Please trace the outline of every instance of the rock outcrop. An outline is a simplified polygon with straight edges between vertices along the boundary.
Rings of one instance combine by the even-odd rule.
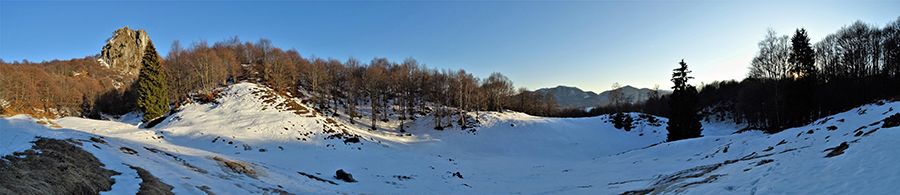
[[[148,35],[143,29],[133,30],[126,26],[115,31],[112,37],[108,40],[106,45],[102,49],[98,61],[104,66],[129,75],[138,75],[141,67],[142,57],[146,46],[150,39]]]

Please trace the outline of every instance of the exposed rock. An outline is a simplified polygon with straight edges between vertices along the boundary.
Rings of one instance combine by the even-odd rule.
[[[133,30],[127,26],[116,30],[111,38],[107,40],[107,44],[102,49],[98,61],[104,66],[129,75],[138,75],[141,67],[141,62],[145,48],[150,39],[148,35],[143,29]]]
[[[342,180],[346,182],[357,182],[354,178],[353,180],[352,174],[346,173],[344,170],[340,169],[336,171],[335,179],[336,178]]]

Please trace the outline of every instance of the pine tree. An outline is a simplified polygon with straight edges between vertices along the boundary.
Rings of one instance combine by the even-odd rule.
[[[671,81],[675,84],[673,94],[669,97],[671,98],[668,103],[671,110],[671,116],[667,124],[667,128],[668,132],[667,141],[674,141],[691,138],[701,137],[701,130],[700,118],[697,113],[697,106],[699,100],[696,88],[688,84],[687,81],[694,78],[686,75],[692,71],[687,70],[687,65],[683,60],[679,63],[680,67],[673,70],[673,75]]]
[[[148,44],[145,49],[142,61],[142,67],[139,74],[138,105],[144,113],[142,122],[147,122],[159,117],[168,112],[167,84],[164,71],[159,62],[159,57],[151,40]]]
[[[790,56],[790,60],[792,67],[791,73],[792,79],[788,81],[787,104],[787,124],[779,124],[790,126],[799,126],[810,121],[815,117],[811,114],[815,108],[814,100],[815,90],[818,81],[817,74],[817,70],[815,66],[815,54],[810,45],[806,30],[801,28],[796,30],[795,34],[792,38],[792,52]]]
[[[795,80],[802,78],[807,78],[814,77],[816,73],[815,60],[815,53],[810,44],[810,40],[805,29],[802,28],[795,31],[795,35],[791,38],[792,46],[792,51],[789,60],[792,66],[791,75]]]

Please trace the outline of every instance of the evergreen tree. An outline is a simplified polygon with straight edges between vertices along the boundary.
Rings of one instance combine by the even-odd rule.
[[[817,71],[815,65],[815,53],[811,46],[809,38],[805,29],[801,28],[796,30],[794,35],[791,39],[792,45],[792,51],[789,60],[791,64],[791,76],[795,79],[815,77]]]
[[[699,101],[697,91],[695,87],[687,84],[688,80],[694,78],[688,75],[691,71],[687,70],[687,65],[683,60],[679,63],[680,67],[673,70],[673,75],[671,81],[676,85],[672,87],[674,90],[668,103],[671,110],[671,116],[667,124],[667,128],[668,132],[667,141],[674,141],[691,138],[701,137],[701,130],[700,118],[697,112],[697,105]]]
[[[159,62],[159,57],[151,40],[148,44],[145,49],[142,61],[142,67],[139,74],[138,105],[144,113],[142,122],[147,122],[159,117],[168,112],[167,83],[164,71]]]
[[[792,42],[792,52],[790,55],[790,62],[792,66],[791,75],[791,80],[787,81],[788,85],[787,99],[786,124],[778,124],[789,126],[799,126],[810,121],[814,118],[811,114],[815,108],[814,100],[815,90],[818,81],[817,74],[817,70],[815,66],[815,54],[810,45],[806,30],[801,28],[796,30],[794,35],[791,40]]]

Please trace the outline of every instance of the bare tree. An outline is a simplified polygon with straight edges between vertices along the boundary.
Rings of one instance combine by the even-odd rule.
[[[751,62],[750,71],[747,77],[756,78],[780,79],[789,76],[790,66],[789,58],[790,59],[791,46],[790,37],[786,35],[778,36],[776,32],[770,28],[767,31],[766,37],[758,43],[759,51]]]
[[[192,43],[190,62],[193,75],[197,76],[199,81],[197,89],[198,89],[200,93],[209,93],[212,89],[216,88],[224,76],[224,69],[222,66],[222,62],[215,50],[210,49],[205,39]]]
[[[386,78],[386,66],[388,66],[386,58],[374,58],[367,68],[364,75],[365,89],[369,97],[371,109],[371,125],[372,130],[376,130],[377,113],[381,112],[385,114],[385,120],[386,118],[387,109],[381,109],[382,105],[386,105],[386,89],[387,85]]]
[[[346,67],[346,73],[344,78],[347,84],[345,89],[347,94],[347,100],[343,102],[345,102],[346,109],[350,119],[351,124],[355,124],[354,118],[358,116],[356,109],[360,98],[360,87],[364,84],[362,79],[365,73],[366,69],[360,63],[356,58],[350,57],[344,64]]]
[[[487,98],[491,105],[490,109],[498,111],[503,112],[504,105],[504,101],[508,97],[512,95],[514,89],[513,82],[505,76],[498,72],[494,72],[488,77],[482,85],[487,94]]]

